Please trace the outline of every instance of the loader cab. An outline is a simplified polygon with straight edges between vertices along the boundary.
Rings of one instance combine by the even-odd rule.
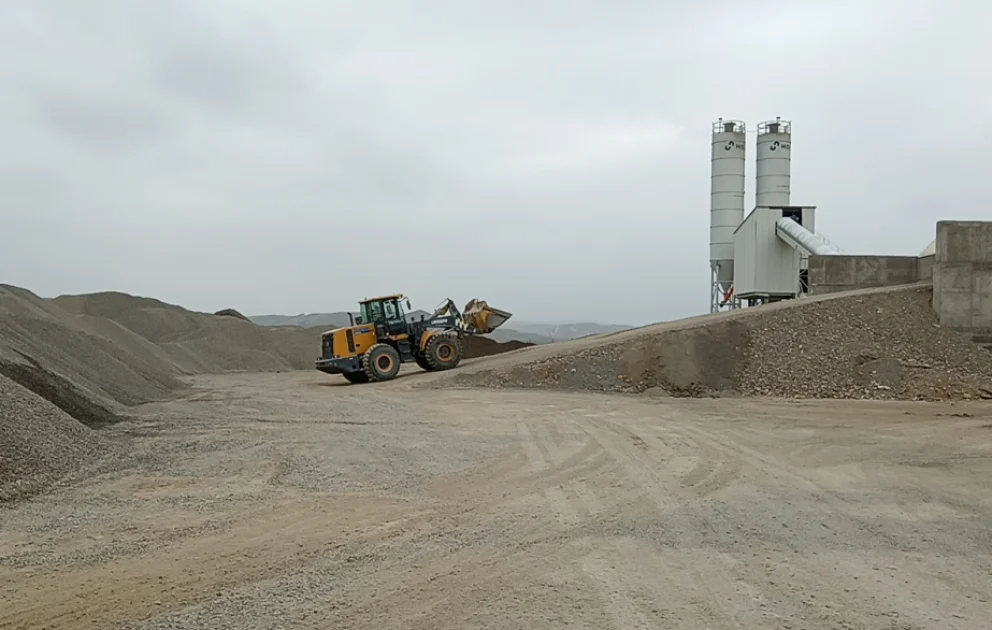
[[[386,335],[399,335],[409,332],[404,304],[409,308],[409,300],[402,295],[394,295],[363,300],[360,304],[359,323],[375,324],[377,328],[381,327]]]

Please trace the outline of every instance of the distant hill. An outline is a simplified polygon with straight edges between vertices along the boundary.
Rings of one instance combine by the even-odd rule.
[[[513,328],[502,327],[486,336],[500,342],[513,341],[520,341],[538,344],[543,344],[574,339],[591,335],[630,329],[633,326],[605,324],[586,322],[547,323],[522,321],[513,323]],[[281,315],[266,315],[250,316],[250,320],[261,326],[289,326],[307,328],[321,327],[327,329],[347,326],[351,324],[348,312],[335,312],[333,313],[314,313],[289,316]],[[428,317],[430,313],[420,310],[407,314],[408,321],[418,320],[422,315]]]

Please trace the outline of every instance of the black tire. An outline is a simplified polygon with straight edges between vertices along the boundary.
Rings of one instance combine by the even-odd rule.
[[[401,367],[400,355],[393,347],[387,344],[375,344],[364,353],[362,362],[364,372],[370,381],[377,382],[390,380],[396,377]]]
[[[428,361],[427,361],[425,356],[417,354],[419,355],[415,355],[415,360],[417,364],[421,368],[426,371],[431,371],[434,369]]]
[[[461,341],[457,336],[444,334],[436,334],[429,340],[425,349],[425,360],[430,366],[432,370],[447,370],[456,367],[462,359],[463,351]]]
[[[368,383],[369,381],[368,375],[363,371],[357,371],[359,372],[344,373],[343,375],[345,379],[351,383],[356,384]]]

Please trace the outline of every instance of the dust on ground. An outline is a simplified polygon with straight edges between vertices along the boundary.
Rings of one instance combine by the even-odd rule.
[[[198,376],[181,400],[146,404],[98,434],[126,448],[116,468],[0,511],[0,627],[157,629],[210,628],[809,628],[987,628],[992,561],[986,524],[992,519],[992,403],[816,402],[651,398],[626,395],[513,390],[410,389],[432,375],[415,374],[382,387],[345,387],[317,372]]]

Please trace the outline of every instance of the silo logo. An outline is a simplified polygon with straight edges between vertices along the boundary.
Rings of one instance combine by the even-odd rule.
[[[771,151],[775,151],[780,148],[784,150],[791,150],[791,143],[782,143],[776,140],[770,145],[769,150]]]
[[[735,148],[739,148],[744,149],[744,143],[737,143],[733,141],[728,141],[724,148],[726,152]]]

